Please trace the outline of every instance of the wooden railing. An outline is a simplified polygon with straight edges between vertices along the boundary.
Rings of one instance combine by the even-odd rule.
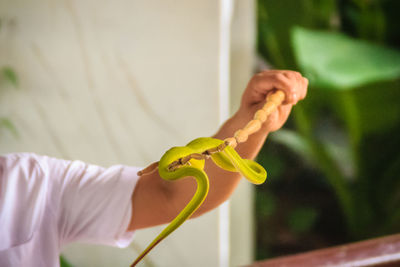
[[[280,257],[268,260],[256,262],[248,267],[302,267],[327,266],[354,267],[365,266],[382,266],[389,267],[400,266],[400,234],[354,243],[339,246],[330,248],[317,250],[309,252],[288,256]]]

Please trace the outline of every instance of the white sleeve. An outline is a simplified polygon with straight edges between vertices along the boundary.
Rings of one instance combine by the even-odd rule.
[[[45,214],[47,194],[50,190],[48,190],[49,184],[45,178],[45,174],[36,161],[30,154],[10,154],[0,156],[0,251],[4,251],[10,248],[19,246],[31,240],[39,227]]]
[[[126,232],[131,218],[131,213],[132,209],[131,198],[135,186],[138,179],[137,172],[140,168],[118,165],[107,168],[85,163],[81,161],[70,161],[46,157],[39,157],[38,160],[52,182],[52,198],[53,208],[58,218],[58,227],[60,244],[64,245],[72,241],[78,241],[122,247],[128,246],[133,237],[133,232]]]

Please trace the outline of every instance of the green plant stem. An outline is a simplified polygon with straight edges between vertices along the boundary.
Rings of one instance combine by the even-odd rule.
[[[343,209],[346,222],[352,234],[356,233],[356,218],[354,212],[354,208],[353,201],[351,197],[351,193],[346,183],[345,178],[325,147],[324,144],[318,141],[313,137],[311,125],[302,107],[299,104],[293,111],[296,127],[303,136],[309,146],[315,161],[331,185],[334,189],[340,205]]]
[[[343,112],[344,116],[343,118],[349,135],[351,148],[351,154],[354,166],[353,167],[355,175],[356,177],[359,172],[358,166],[360,162],[359,159],[359,151],[360,143],[362,136],[360,122],[360,118],[359,111],[357,108],[356,101],[354,97],[353,91],[344,91],[339,94],[340,101],[337,103],[341,103],[342,107],[341,111]]]
[[[270,55],[272,59],[272,63],[278,68],[283,68],[288,64],[286,64],[279,47],[279,43],[272,29],[266,29],[265,32],[265,43],[267,44],[267,48],[269,51]]]

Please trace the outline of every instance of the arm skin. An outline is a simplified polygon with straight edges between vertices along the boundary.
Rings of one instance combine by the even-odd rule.
[[[249,137],[247,141],[238,145],[236,150],[242,158],[254,159],[260,150],[268,134],[281,128],[289,116],[291,107],[306,96],[308,81],[297,72],[291,71],[272,70],[262,72],[253,76],[242,96],[240,108],[230,119],[226,121],[213,138],[223,139],[233,136],[235,131],[244,127],[253,117],[255,112],[262,107],[265,102],[265,97],[270,91],[278,89],[284,91],[286,96],[284,105],[280,106],[277,111],[270,115],[260,130]],[[173,220],[182,209],[190,200],[196,190],[196,183],[194,179],[183,179],[171,182],[162,179],[156,171],[140,178],[132,195],[132,216],[128,231],[144,228],[167,223]],[[199,216],[217,207],[229,198],[237,186],[241,178],[239,174],[226,171],[216,166],[211,160],[207,160],[204,169],[209,176],[210,184],[209,194],[200,208],[193,214],[192,218]]]

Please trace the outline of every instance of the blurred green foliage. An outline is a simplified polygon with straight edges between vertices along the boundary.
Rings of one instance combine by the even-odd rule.
[[[310,207],[299,207],[295,209],[294,209],[289,213],[288,220],[288,225],[293,232],[297,233],[301,233],[309,231],[312,227],[316,220],[318,215],[317,211],[314,208]]]
[[[2,81],[8,82],[11,83],[16,89],[18,86],[18,77],[14,70],[10,67],[6,66],[1,68],[0,75]]]
[[[400,36],[399,17],[394,10],[400,10],[400,0],[258,0],[258,51],[265,60],[275,68],[298,70],[311,80],[307,98],[296,106],[285,128],[273,134],[259,156],[259,160],[269,171],[269,181],[264,186],[257,188],[256,209],[261,214],[258,220],[258,259],[287,253],[291,253],[398,232],[400,228],[400,155]],[[265,204],[273,198],[274,212],[265,212]]]
[[[13,88],[18,88],[18,77],[14,70],[11,67],[5,66],[1,68],[0,69],[0,85],[4,83],[5,84],[9,83],[8,84],[12,85]],[[18,133],[16,128],[9,118],[3,117],[0,116],[0,130],[3,128],[8,130],[9,131],[16,137],[18,137]]]
[[[4,67],[0,67],[0,90],[3,84],[11,84],[13,88],[18,88],[19,80],[18,82],[18,77],[13,68],[9,66],[2,66]],[[0,116],[0,130],[3,128],[8,130],[9,131],[16,137],[18,137],[18,133],[15,126],[14,125],[8,118]],[[2,28],[3,24],[1,18],[0,21],[0,31]]]
[[[60,267],[73,267],[73,265],[71,265],[71,263],[66,260],[64,256],[60,255]]]
[[[3,117],[0,117],[0,129],[3,128],[4,128],[11,132],[14,136],[14,137],[18,137],[18,132],[15,127],[13,123],[7,118]]]

